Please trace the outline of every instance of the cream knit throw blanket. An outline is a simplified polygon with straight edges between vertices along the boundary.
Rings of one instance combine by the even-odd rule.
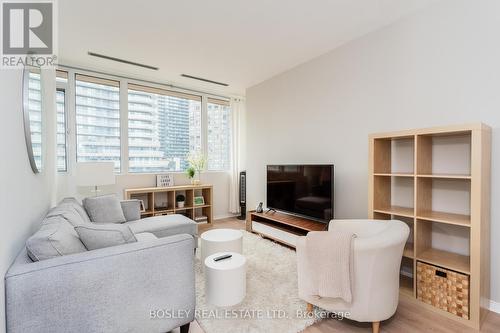
[[[319,232],[309,232],[306,237],[306,252],[308,272],[311,278],[308,295],[333,298],[342,298],[346,303],[351,303],[352,299],[351,281],[353,280],[353,246],[355,234],[348,232],[340,232],[323,231]]]

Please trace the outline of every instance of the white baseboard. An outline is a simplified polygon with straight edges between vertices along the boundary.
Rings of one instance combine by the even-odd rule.
[[[238,214],[226,214],[224,215],[215,216],[214,218],[214,221],[220,220],[228,218],[236,217],[240,215]]]
[[[490,311],[495,312],[500,314],[500,303],[492,300],[490,300],[489,309]]]

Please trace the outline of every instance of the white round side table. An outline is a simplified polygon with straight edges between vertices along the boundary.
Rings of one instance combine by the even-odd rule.
[[[240,230],[230,229],[214,229],[202,233],[200,237],[201,241],[201,259],[204,263],[205,258],[215,253],[220,252],[231,252],[242,253],[242,242],[243,234]]]
[[[204,262],[205,270],[205,293],[207,298],[207,302],[214,305],[222,307],[231,306],[241,303],[246,295],[246,258],[241,254],[234,252],[220,252],[211,255],[206,258]],[[218,261],[214,261],[214,258],[226,254],[232,254],[231,258]]]

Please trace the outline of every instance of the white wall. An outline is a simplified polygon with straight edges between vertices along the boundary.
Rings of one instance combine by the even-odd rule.
[[[1,277],[0,288],[0,332],[5,332],[5,320],[4,281],[3,276],[18,253],[24,245],[27,238],[35,231],[43,216],[50,206],[51,197],[50,184],[53,180],[53,166],[50,162],[47,150],[46,151],[45,169],[42,174],[36,175],[32,172],[28,159],[24,134],[22,110],[22,72],[18,70],[0,70],[0,90],[1,94],[0,101],[1,118],[0,125],[0,155],[2,159],[0,166],[0,209],[1,213],[0,224],[0,273]],[[46,99],[54,98],[54,92]]]
[[[440,2],[424,11],[351,42],[329,53],[264,82],[247,90],[247,158],[249,207],[265,200],[265,165],[272,163],[334,163],[336,167],[336,218],[362,218],[367,216],[368,133],[375,132],[482,121],[493,127],[492,218],[492,273],[491,299],[500,302],[500,263],[497,259],[500,251],[500,207],[494,204],[500,200],[500,103],[500,46],[498,42],[500,2],[493,0],[459,0]]]

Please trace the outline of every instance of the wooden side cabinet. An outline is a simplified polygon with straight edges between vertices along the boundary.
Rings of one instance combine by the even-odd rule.
[[[213,185],[180,185],[182,186],[162,187],[136,188],[130,189],[125,189],[124,196],[127,199],[137,199],[143,201],[143,210],[140,216],[145,217],[174,214],[182,214],[192,219],[197,222],[203,222],[212,223],[213,219]],[[183,207],[180,207],[176,201],[177,195],[182,195],[185,199]]]

